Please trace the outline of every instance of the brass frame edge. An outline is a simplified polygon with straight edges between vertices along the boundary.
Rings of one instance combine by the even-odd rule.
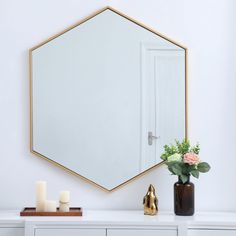
[[[126,181],[111,189],[108,189],[79,174],[62,165],[39,153],[33,149],[33,97],[33,93],[32,88],[33,90],[32,71],[32,54],[34,50],[40,47],[56,38],[78,26],[106,10],[110,10],[132,22],[149,31],[185,50],[185,138],[188,139],[188,49],[184,46],[171,39],[139,22],[128,16],[109,6],[107,6],[97,11],[96,11],[88,16],[62,31],[52,36],[40,43],[33,47],[29,49],[29,80],[30,78],[29,84],[30,92],[29,90],[30,100],[30,152],[35,155],[47,161],[56,166],[61,168],[74,175],[81,178],[87,182],[107,192],[112,192],[120,188],[137,179],[152,170],[162,165],[165,162],[163,161],[149,168],[137,175]]]
[[[28,54],[29,60],[29,79],[30,77],[29,82],[29,89],[30,101],[29,103],[30,107],[29,111],[30,115],[29,113],[30,119],[30,150],[32,153],[33,141],[33,93],[32,88],[33,90],[32,81],[32,52],[30,49]]]
[[[99,10],[98,10],[81,20],[69,27],[68,27],[62,31],[59,32],[40,43],[30,49],[30,51],[32,51],[40,47],[56,38],[69,31],[83,23],[89,20],[104,11],[108,10],[112,11],[117,14],[121,16],[147,30],[174,44],[179,47],[186,50],[187,48],[179,43],[173,40],[159,32],[134,19],[119,11],[109,6],[107,6],[103,8]]]
[[[88,16],[84,18],[76,23],[64,29],[64,30],[57,33],[40,43],[36,45],[29,49],[31,51],[33,51],[38,48],[51,41],[60,36],[76,27],[85,22],[89,20],[99,14],[108,9],[109,9],[109,7],[105,7],[101,9],[96,11]]]
[[[105,10],[108,9],[114,12],[130,21],[134,23],[135,24],[136,24],[149,31],[152,33],[153,33],[168,41],[185,50],[187,49],[186,47],[175,41],[166,36],[159,32],[153,29],[138,21],[117,10],[113,8],[108,6]]]
[[[47,157],[43,155],[32,149],[31,148],[31,153],[44,160],[50,163],[54,166],[56,166],[68,172],[69,173],[74,175],[74,176],[82,178],[85,181],[107,192],[112,192],[126,185],[132,181],[142,176],[153,169],[154,169],[163,164],[165,162],[163,161],[147,169],[141,173],[122,183],[111,189],[108,189],[87,178],[64,166],[55,161],[54,161]]]
[[[31,148],[31,153],[32,153],[37,156],[47,161],[48,162],[52,163],[50,164],[56,165],[56,166],[61,168],[61,169],[65,170],[69,173],[81,178],[84,180],[89,182],[97,187],[99,187],[101,189],[109,192],[111,190],[109,190],[102,186],[87,178],[81,175],[66,167],[62,165],[55,161],[54,161],[47,157],[43,155],[32,149]]]
[[[188,139],[188,131],[189,133],[188,127],[189,129],[188,124],[189,120],[188,119],[188,75],[189,71],[188,66],[188,50],[189,49],[185,48],[185,139]]]

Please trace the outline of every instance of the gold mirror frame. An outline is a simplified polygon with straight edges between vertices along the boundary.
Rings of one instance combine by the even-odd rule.
[[[188,60],[188,49],[184,46],[171,39],[152,29],[139,22],[124,14],[118,11],[111,7],[107,6],[107,7],[101,9],[90,15],[82,20],[60,32],[51,37],[37,45],[29,49],[29,61],[30,95],[30,152],[39,157],[65,170],[74,175],[78,176],[83,179],[92,184],[108,192],[111,192],[118,189],[123,186],[137,178],[142,176],[152,170],[163,164],[163,161],[147,169],[141,173],[128,180],[113,188],[109,190],[102,186],[79,174],[58,163],[39,153],[33,150],[33,117],[32,86],[32,52],[36,49],[51,41],[56,38],[89,20],[99,14],[106,10],[109,10],[123,17],[137,25],[147,30],[168,41],[185,50],[185,55],[185,138],[188,138],[188,66],[187,68]]]

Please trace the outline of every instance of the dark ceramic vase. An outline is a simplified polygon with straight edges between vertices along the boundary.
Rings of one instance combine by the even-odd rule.
[[[185,216],[190,216],[194,214],[194,184],[189,181],[189,177],[187,181],[187,182],[183,184],[183,183],[179,177],[178,183],[177,181],[174,185],[174,211],[176,215]]]

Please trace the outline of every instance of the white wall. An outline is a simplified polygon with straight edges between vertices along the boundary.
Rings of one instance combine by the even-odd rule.
[[[236,110],[235,106],[236,98],[234,91],[236,87],[235,77],[236,73],[235,45],[236,39],[235,14],[236,4],[235,0],[181,0],[177,1],[169,0],[88,0],[43,0],[39,1],[25,0],[0,0],[0,144],[0,208],[5,209],[34,205],[34,182],[39,179],[47,180],[49,187],[49,198],[57,198],[58,191],[65,189],[71,190],[73,205],[91,209],[142,209],[142,198],[150,182],[156,186],[159,197],[160,210],[171,210],[173,206],[173,184],[177,178],[171,176],[163,166],[136,180],[113,193],[107,193],[29,153],[29,102],[28,57],[27,50],[48,37],[60,31],[100,8],[109,5],[117,9],[185,45],[189,48],[189,135],[192,142],[199,141],[202,147],[201,158],[211,163],[212,169],[210,173],[201,176],[196,182],[196,210],[236,210],[235,196],[236,192],[236,173],[235,169],[236,157],[234,150],[236,138]]]

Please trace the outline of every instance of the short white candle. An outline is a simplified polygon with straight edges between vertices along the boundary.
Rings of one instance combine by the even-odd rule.
[[[60,204],[59,210],[62,212],[69,212],[69,208],[70,196],[70,192],[68,191],[62,191],[60,194],[59,200]]]
[[[70,192],[68,191],[64,191],[60,192],[60,199],[59,197],[60,202],[67,203],[69,203],[70,199]]]
[[[47,187],[47,183],[44,181],[37,181],[36,184],[36,211],[39,212],[43,212],[44,210],[46,197]]]
[[[57,202],[55,201],[50,200],[46,200],[45,203],[45,212],[56,212],[57,210]]]

